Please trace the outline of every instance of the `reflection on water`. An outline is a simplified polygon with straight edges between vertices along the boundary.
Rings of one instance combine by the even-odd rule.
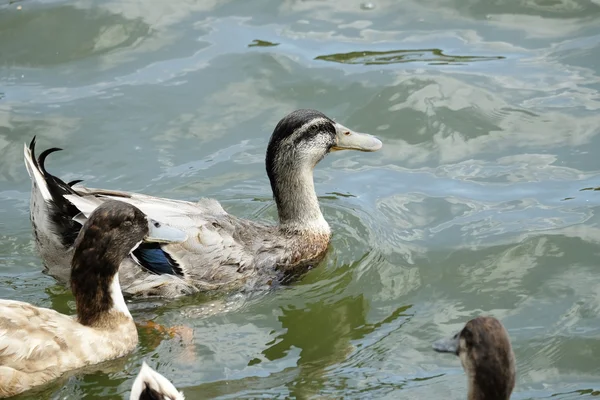
[[[419,62],[426,63],[430,65],[442,65],[455,64],[462,65],[474,62],[484,61],[499,60],[506,58],[502,56],[469,56],[447,55],[443,53],[441,49],[415,49],[413,50],[404,50],[382,51],[377,52],[371,51],[358,51],[347,53],[334,54],[318,56],[314,59],[319,60],[350,64],[356,64],[373,65],[402,63]]]
[[[311,397],[319,394],[329,379],[330,367],[342,362],[349,357],[355,349],[354,341],[359,341],[379,328],[384,324],[393,322],[397,318],[401,317],[410,306],[398,308],[387,318],[382,322],[370,324],[366,320],[366,315],[368,311],[368,303],[362,294],[355,297],[347,297],[332,303],[325,301],[305,305],[299,309],[291,307],[282,310],[283,314],[277,318],[286,332],[273,339],[274,344],[263,350],[263,355],[269,360],[274,360],[283,357],[294,348],[301,349],[297,363],[302,377],[289,385],[290,395],[299,398]]]
[[[267,363],[292,357],[296,358],[295,367],[271,373],[262,380],[255,377],[248,377],[230,382],[227,386],[222,386],[215,382],[188,388],[186,392],[198,398],[212,398],[213,396],[237,393],[235,397],[248,398],[267,392],[275,385],[285,389],[286,395],[296,398],[305,398],[322,395],[324,387],[326,392],[345,393],[340,383],[350,371],[360,372],[363,359],[362,354],[366,353],[382,338],[366,339],[378,331],[395,332],[406,322],[411,314],[406,313],[412,306],[405,306],[397,308],[381,321],[371,323],[367,321],[368,303],[363,295],[344,297],[337,301],[308,302],[300,307],[289,305],[281,308],[278,319],[281,324],[280,334],[273,336],[259,357],[249,360],[248,367],[254,368],[262,363]],[[344,369],[337,371],[331,367],[344,363]],[[402,383],[395,386],[402,387]]]
[[[273,47],[279,45],[279,43],[274,43],[262,40],[256,39],[252,41],[252,43],[247,46],[250,47]]]
[[[274,223],[277,216],[264,166],[265,148],[279,118],[296,108],[316,108],[351,128],[377,135],[385,145],[377,154],[335,152],[315,168],[315,188],[334,237],[325,260],[294,285],[253,298],[196,296],[172,302],[140,301],[130,303],[134,317],[141,322],[152,319],[165,326],[185,326],[191,330],[192,344],[140,328],[141,347],[116,370],[77,376],[46,390],[40,398],[123,399],[144,358],[175,382],[189,398],[326,397],[332,398],[465,399],[466,384],[460,362],[431,352],[431,341],[452,332],[477,314],[490,313],[502,319],[511,336],[519,370],[515,399],[598,397],[600,317],[598,258],[600,251],[600,172],[597,156],[600,144],[600,3],[587,0],[501,2],[449,0],[379,0],[367,9],[358,2],[249,0],[144,2],[139,0],[27,1],[0,4],[0,297],[23,300],[69,313],[75,312],[71,292],[41,273],[41,263],[33,248],[28,211],[30,183],[22,163],[23,144],[37,134],[41,146],[67,149],[49,160],[49,169],[68,180],[83,178],[89,186],[129,190],[192,201],[213,196],[233,215]]]

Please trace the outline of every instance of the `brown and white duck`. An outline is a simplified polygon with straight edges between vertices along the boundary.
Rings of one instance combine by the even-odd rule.
[[[10,397],[54,380],[67,372],[124,356],[134,350],[138,342],[138,336],[135,324],[124,300],[119,283],[119,265],[143,240],[163,243],[186,240],[185,232],[159,223],[149,218],[133,205],[112,200],[101,204],[89,217],[75,239],[71,267],[71,288],[75,298],[77,313],[75,317],[62,314],[51,309],[38,307],[25,302],[0,299],[0,397]]]

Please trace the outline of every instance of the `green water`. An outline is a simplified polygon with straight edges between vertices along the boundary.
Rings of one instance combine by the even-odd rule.
[[[130,303],[136,321],[154,320],[167,326],[183,325],[193,330],[193,343],[143,330],[139,347],[134,354],[96,374],[74,376],[26,398],[77,399],[124,399],[143,360],[171,379],[190,398],[311,398],[465,399],[466,380],[457,357],[432,352],[430,342],[455,330],[473,316],[488,312],[502,319],[511,336],[519,370],[514,399],[581,398],[600,395],[600,192],[582,189],[600,186],[600,2],[592,0],[526,0],[522,1],[450,0],[298,1],[250,0],[228,1],[156,0],[0,1],[0,297],[27,301],[68,313],[75,312],[71,293],[41,273],[42,265],[34,250],[28,213],[30,182],[22,162],[22,145],[37,134],[40,148],[56,146],[66,149],[49,157],[48,169],[66,180],[83,179],[88,186],[130,190],[192,201],[206,195],[220,200],[228,212],[248,218],[275,221],[276,213],[264,167],[264,154],[270,133],[279,119],[295,108],[317,108],[350,128],[378,135],[385,145],[378,153],[338,152],[327,157],[315,170],[316,189],[335,236],[326,260],[295,285],[258,298],[236,298],[223,309],[221,299],[197,296],[166,303],[158,301]]]

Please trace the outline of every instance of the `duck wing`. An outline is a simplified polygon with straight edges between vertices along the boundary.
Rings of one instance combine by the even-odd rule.
[[[103,190],[77,187],[77,195],[64,195],[65,199],[75,206],[81,214],[77,219],[78,221],[88,217],[98,205],[109,199],[124,201],[134,205],[151,218],[155,220],[183,230],[189,235],[184,243],[161,244],[157,243],[142,243],[132,254],[133,260],[142,267],[155,274],[162,275],[166,274],[192,280],[199,290],[213,290],[247,281],[251,274],[255,263],[254,243],[258,237],[265,238],[272,237],[272,228],[232,216],[214,199],[202,199],[197,202],[174,200],[134,193]],[[245,279],[240,279],[243,274]]]
[[[206,223],[211,219],[229,216],[215,199],[202,199],[197,202],[193,202],[163,198],[142,194],[129,192],[89,188],[78,186],[74,188],[77,194],[67,194],[63,196],[82,213],[86,219],[97,206],[110,199],[126,202],[136,206],[148,216],[160,222],[180,228],[192,228]]]

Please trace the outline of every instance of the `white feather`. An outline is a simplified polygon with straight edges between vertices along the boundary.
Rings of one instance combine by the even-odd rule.
[[[117,272],[112,279],[111,283],[109,287],[109,292],[113,302],[113,309],[114,309],[122,313],[131,318],[132,318],[124,299],[119,282],[119,273]]]
[[[143,390],[147,387],[159,393],[164,399],[175,400],[185,400],[183,393],[178,391],[172,383],[165,377],[148,366],[144,360],[140,371],[133,384],[130,396],[130,400],[139,400]]]
[[[29,175],[33,180],[34,185],[36,185],[42,196],[45,201],[51,201],[52,197],[49,191],[45,180],[40,170],[36,166],[33,160],[31,152],[28,146],[25,143],[24,148],[24,155],[25,165]]]

